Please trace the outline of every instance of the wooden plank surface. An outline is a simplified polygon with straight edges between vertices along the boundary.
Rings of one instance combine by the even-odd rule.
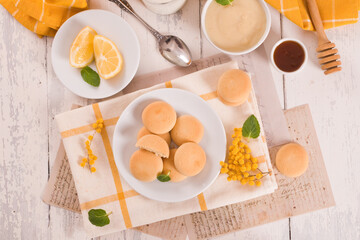
[[[291,219],[291,233],[294,239],[360,239],[360,203],[359,199],[360,189],[360,177],[359,173],[360,165],[359,159],[360,153],[360,104],[360,66],[356,59],[360,56],[359,42],[360,38],[360,23],[332,29],[327,31],[328,38],[335,43],[339,51],[344,70],[340,73],[325,77],[318,67],[315,51],[317,42],[314,33],[297,32],[293,24],[287,21],[283,21],[283,37],[294,37],[303,41],[309,49],[309,63],[304,71],[297,75],[285,78],[286,97],[285,101],[288,108],[305,103],[310,104],[319,139],[337,206],[333,208],[297,217]]]
[[[1,222],[0,227],[1,239],[18,239],[30,236],[41,240],[48,236],[48,229],[49,207],[43,204],[38,198],[42,191],[42,187],[48,176],[48,150],[49,136],[48,132],[47,83],[46,79],[47,73],[46,69],[47,63],[46,55],[47,49],[46,44],[47,38],[41,39],[32,33],[27,31],[10,17],[4,9],[0,7],[0,80],[1,84],[0,91],[0,216]]]
[[[59,137],[53,119],[54,115],[69,109],[72,103],[85,104],[92,102],[76,96],[63,87],[53,72],[50,59],[52,38],[39,38],[16,22],[4,9],[0,7],[0,117],[0,214],[2,239],[86,239],[82,226],[82,220],[79,214],[56,208],[49,207],[41,202],[40,196],[47,179],[49,170],[59,145]],[[360,239],[360,213],[358,197],[360,193],[360,177],[358,173],[360,149],[359,131],[360,127],[360,79],[360,68],[357,59],[360,55],[358,44],[360,40],[360,24],[351,25],[327,31],[329,38],[336,43],[341,55],[344,69],[341,73],[325,78],[317,65],[315,52],[316,40],[314,33],[304,32],[273,9],[271,9],[272,19],[272,30],[264,45],[268,54],[273,44],[282,37],[294,37],[303,41],[308,48],[310,59],[304,71],[293,76],[284,76],[272,70],[280,100],[286,109],[305,103],[310,104],[321,147],[337,204],[334,208],[300,216],[220,237],[215,239],[341,239]],[[180,12],[171,16],[158,16],[145,9],[140,0],[134,0],[130,1],[140,15],[156,28],[165,33],[175,33],[188,43],[195,59],[213,55],[218,53],[206,40],[200,30],[200,9],[206,0],[189,0]],[[133,18],[106,1],[90,0],[90,7],[107,9],[123,16],[134,28],[140,40],[142,56],[138,75],[170,67],[157,52],[154,38]],[[157,238],[131,230],[104,237],[100,239],[129,239],[152,240]],[[247,61],[244,55],[243,65]]]

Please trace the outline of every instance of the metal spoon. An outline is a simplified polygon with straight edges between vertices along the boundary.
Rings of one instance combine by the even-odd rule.
[[[179,38],[175,36],[169,35],[162,35],[148,24],[137,14],[126,0],[108,0],[114,3],[122,9],[126,11],[136,17],[154,36],[157,40],[159,50],[161,54],[165,59],[174,64],[182,67],[186,67],[191,65],[192,61],[191,53],[189,49],[185,43]]]

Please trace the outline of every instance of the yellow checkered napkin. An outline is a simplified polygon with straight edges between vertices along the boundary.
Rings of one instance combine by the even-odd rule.
[[[323,22],[324,28],[327,29],[348,24],[355,23],[358,21],[358,12],[360,9],[360,0],[316,0]],[[305,30],[314,30],[307,7],[306,0],[264,0],[293,22]]]
[[[45,35],[48,36],[54,36],[57,30],[61,25],[64,22],[70,17],[75,14],[87,8],[87,0],[0,0],[0,4],[17,20],[25,27],[41,36]]]
[[[237,62],[230,62],[187,75],[174,80],[128,94],[106,101],[67,112],[56,116],[56,122],[61,133],[62,139],[69,162],[76,187],[83,216],[85,229],[90,237],[98,236],[191,213],[216,208],[272,193],[277,187],[274,175],[266,176],[261,187],[243,186],[237,181],[228,182],[225,174],[219,175],[215,182],[205,191],[196,197],[183,202],[173,203],[166,203],[147,199],[133,190],[119,174],[113,156],[112,140],[116,122],[129,103],[142,94],[159,88],[176,88],[189,91],[200,96],[217,112],[221,119],[227,135],[228,145],[232,143],[231,137],[234,127],[240,127],[249,115],[254,114],[261,121],[254,92],[253,90],[247,102],[237,107],[230,107],[223,104],[217,97],[216,91],[218,79],[224,71],[238,67]],[[99,159],[95,162],[96,172],[91,173],[87,167],[83,168],[80,165],[82,158],[86,155],[85,142],[88,136],[94,132],[91,125],[100,118],[104,119],[104,128],[101,133],[94,136],[91,146],[93,152]],[[253,156],[258,158],[260,170],[267,172],[272,170],[264,135],[263,130],[259,138],[249,143]],[[88,213],[89,209],[103,209],[108,212],[113,212],[110,216],[110,224],[103,227],[97,227],[91,224],[88,219]],[[134,131],[134,141],[138,134]],[[219,162],[225,159],[218,159]]]

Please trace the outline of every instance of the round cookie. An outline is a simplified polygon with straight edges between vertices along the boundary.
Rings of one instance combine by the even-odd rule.
[[[146,135],[152,134],[154,133],[152,133],[144,127],[142,127],[139,131],[137,136],[137,140],[138,140],[142,137]],[[170,133],[168,132],[163,134],[159,134],[157,135],[164,139],[167,143],[169,146],[171,142],[171,140]]]
[[[300,145],[296,143],[288,143],[290,144],[283,145],[279,150],[276,155],[276,166],[280,172],[284,175],[288,177],[297,177],[301,175],[307,170],[308,166],[309,158],[307,153],[305,149]]]
[[[137,179],[141,181],[148,182],[150,182],[156,179],[158,174],[163,171],[163,163],[162,159],[158,156],[155,155],[155,154],[145,150],[140,149],[133,153],[133,154],[130,159],[130,170],[133,176]]]
[[[174,156],[177,150],[178,149],[171,149],[170,152],[169,158],[167,158],[163,159],[163,172],[166,173],[169,171],[170,171],[170,175],[169,175],[171,180],[169,181],[174,182],[178,182],[182,181],[188,177],[186,176],[185,176],[178,172],[175,167],[174,162]]]
[[[169,157],[169,146],[164,139],[157,135],[151,134],[144,136],[137,141],[136,146],[137,147],[141,148],[154,153],[158,156],[166,158]]]
[[[241,105],[241,102],[236,103],[232,103],[225,100],[220,96],[218,95],[219,100],[226,105],[230,106],[234,106],[235,107]]]
[[[174,126],[176,122],[176,113],[172,106],[165,102],[161,101],[157,101],[150,104],[143,110],[142,115],[142,120],[145,127],[147,129],[151,132],[155,134],[165,134],[165,133],[170,131]]]
[[[240,105],[245,102],[248,98],[251,91],[252,86],[250,78],[248,74],[241,70],[237,69],[232,69],[225,72],[220,78],[218,82],[217,94],[219,98],[224,104],[232,106],[236,106]]]
[[[203,136],[204,132],[204,128],[200,121],[196,118],[192,116],[188,115],[183,115],[178,118],[174,127],[170,132],[172,140],[179,146],[187,142],[192,142],[199,143],[201,140]]]
[[[204,151],[201,147],[201,146],[196,143],[190,142],[189,142],[180,146],[177,150],[174,157],[174,163],[177,170],[182,174],[186,176],[193,176],[198,174],[204,168],[206,161],[206,155]]]

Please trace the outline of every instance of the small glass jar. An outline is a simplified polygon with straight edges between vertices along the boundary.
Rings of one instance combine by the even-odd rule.
[[[144,5],[151,11],[157,14],[163,15],[167,15],[175,13],[183,7],[186,2],[186,0],[143,0]]]

